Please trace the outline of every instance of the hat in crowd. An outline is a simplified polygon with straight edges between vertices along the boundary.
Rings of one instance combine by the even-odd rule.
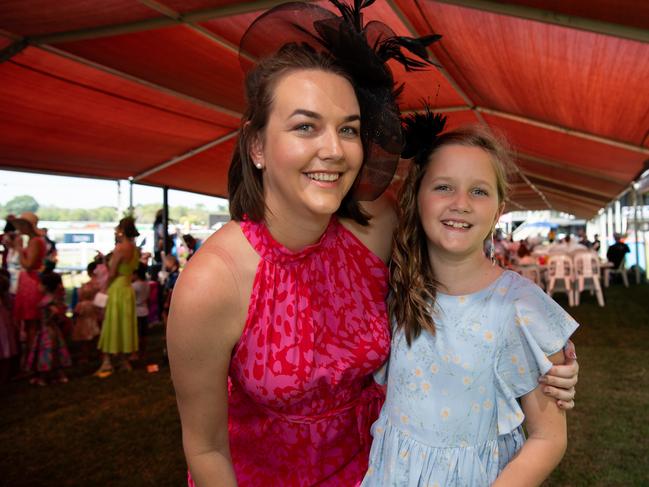
[[[21,213],[19,217],[13,219],[12,223],[17,230],[22,233],[32,233],[39,234],[38,224],[39,218],[35,213],[29,211]]]
[[[240,63],[245,72],[250,66],[250,57],[259,60],[272,55],[288,43],[307,44],[314,49],[332,56],[350,78],[354,87],[361,110],[361,133],[365,148],[365,160],[353,191],[359,200],[373,200],[383,192],[392,180],[402,148],[400,111],[396,101],[403,87],[396,84],[388,62],[393,61],[402,65],[406,71],[416,71],[434,64],[429,58],[426,47],[442,37],[436,34],[415,38],[397,36],[389,26],[379,21],[364,22],[362,10],[372,5],[375,0],[354,0],[353,5],[348,5],[338,0],[330,0],[332,10],[312,3],[290,2],[276,6],[260,16],[250,25],[242,37],[239,48]]]
[[[8,214],[5,219],[5,226],[3,230],[4,233],[14,232],[16,230],[13,224],[13,222],[15,219],[15,215],[11,214]]]

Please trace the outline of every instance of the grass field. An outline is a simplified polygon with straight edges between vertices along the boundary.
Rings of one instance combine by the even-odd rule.
[[[70,383],[36,388],[21,380],[3,386],[0,402],[0,486],[15,487],[38,486],[179,486],[185,484],[185,465],[182,452],[180,428],[168,369],[164,367],[157,373],[149,374],[141,367],[130,373],[120,371],[104,381],[90,375],[99,362],[75,367],[70,371]],[[581,307],[568,309],[582,325],[574,337],[581,369],[576,409],[569,413],[569,448],[562,463],[545,486],[649,486],[649,284],[626,289],[616,285],[606,291],[607,306],[599,309],[593,297],[583,294]],[[153,329],[150,344],[150,360],[161,362],[162,330]],[[558,300],[563,306],[566,302],[559,295]]]

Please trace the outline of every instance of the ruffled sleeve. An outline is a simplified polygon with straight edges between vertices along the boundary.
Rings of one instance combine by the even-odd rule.
[[[498,430],[500,435],[506,434],[516,429],[523,421],[524,415],[517,399],[534,390],[538,385],[538,378],[549,371],[553,365],[547,357],[561,350],[578,326],[575,320],[537,286],[522,278],[517,278],[513,284],[509,297],[514,303],[514,311],[503,324],[502,340],[495,364],[495,370],[497,390]]]

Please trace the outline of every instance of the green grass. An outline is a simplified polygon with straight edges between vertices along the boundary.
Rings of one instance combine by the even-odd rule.
[[[3,386],[0,402],[0,486],[179,486],[185,483],[186,469],[182,451],[180,427],[168,369],[162,366],[159,373],[149,374],[141,367],[130,373],[120,372],[102,381],[90,375],[99,363],[95,362],[84,366],[75,366],[70,373],[70,383],[39,388],[30,386],[23,380]],[[584,292],[581,307],[567,309],[582,325],[575,335],[581,369],[576,409],[569,413],[569,447],[564,460],[545,485],[552,486],[649,486],[649,420],[649,376],[647,372],[649,344],[649,284],[625,289],[618,285],[606,291],[607,306],[599,309],[593,297]],[[150,341],[150,359],[161,363],[162,331],[156,328]],[[559,303],[566,305],[565,298],[557,296]]]
[[[649,309],[649,284],[627,288],[614,286],[605,291],[606,306],[600,309],[593,298],[586,293],[582,294],[582,306],[567,309],[581,325],[573,337],[576,344],[580,369],[576,409],[568,414],[569,438],[568,451],[561,464],[545,485],[552,486],[649,486],[649,480]],[[562,306],[567,304],[561,297],[557,297]]]
[[[101,380],[91,376],[100,363],[96,362],[82,366],[76,366],[69,372],[69,384],[43,387],[29,386],[25,381],[13,382],[6,386],[0,407],[0,485],[9,487],[30,486],[177,486],[185,483],[186,469],[182,451],[180,426],[168,368],[162,366],[159,373],[148,374],[143,365],[132,372],[117,372],[111,377]],[[161,362],[162,328],[156,328],[150,340],[150,361]]]

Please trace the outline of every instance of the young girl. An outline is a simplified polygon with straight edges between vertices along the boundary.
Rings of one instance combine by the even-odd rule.
[[[162,316],[164,325],[166,326],[173,290],[180,274],[179,261],[177,257],[173,255],[166,255],[163,260],[164,264],[164,269],[167,275],[163,285],[163,305]]]
[[[87,363],[91,354],[93,341],[100,334],[98,309],[94,304],[94,298],[98,290],[96,285],[92,280],[83,284],[79,291],[79,301],[74,309],[75,323],[71,340],[81,342],[81,353],[79,363]]]
[[[538,379],[554,365],[564,363],[563,347],[578,324],[537,286],[511,271],[504,271],[483,253],[484,242],[492,237],[507,195],[505,152],[495,138],[479,128],[460,129],[437,137],[445,121],[428,113],[408,119],[406,157],[416,156],[400,197],[401,216],[395,238],[389,303],[394,326],[385,404],[372,429],[374,439],[364,486],[528,486],[539,485],[560,461],[567,445],[565,415],[544,392]],[[524,421],[529,438],[525,440],[521,425]]]
[[[46,380],[50,375],[59,383],[69,382],[62,368],[71,366],[70,355],[61,329],[65,326],[67,319],[65,315],[66,306],[60,299],[60,291],[62,284],[60,275],[52,272],[42,274],[40,279],[43,296],[39,304],[42,318],[39,326],[29,346],[25,369],[36,374],[30,381],[32,385],[46,386]]]
[[[146,339],[148,334],[149,312],[148,302],[150,293],[150,288],[147,276],[147,265],[141,262],[133,274],[133,280],[131,284],[135,294],[136,310],[138,329],[139,353],[135,352],[131,359],[135,360],[139,358],[143,358],[146,348]]]

